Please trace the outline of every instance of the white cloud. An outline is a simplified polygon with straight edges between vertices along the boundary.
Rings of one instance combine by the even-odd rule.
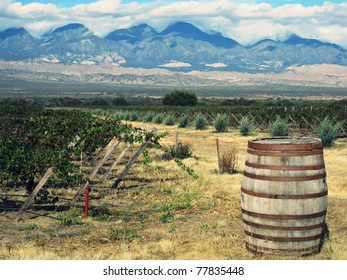
[[[104,36],[115,29],[128,27],[142,23],[147,23],[160,31],[175,21],[188,21],[205,31],[214,30],[219,31],[224,35],[232,38],[244,45],[251,44],[258,40],[265,38],[275,39],[292,32],[304,37],[314,38],[339,44],[347,48],[347,3],[335,4],[327,2],[321,5],[303,6],[299,4],[290,4],[274,7],[267,3],[256,4],[251,1],[242,3],[231,0],[175,1],[155,0],[141,4],[137,1],[124,3],[120,0],[96,0],[92,3],[76,5],[70,8],[60,8],[53,4],[43,4],[35,3],[24,5],[14,0],[1,0],[0,7],[0,26],[4,29],[10,27],[25,27],[34,35],[39,36],[51,29],[73,22],[79,22],[84,24],[96,34],[100,36]]]

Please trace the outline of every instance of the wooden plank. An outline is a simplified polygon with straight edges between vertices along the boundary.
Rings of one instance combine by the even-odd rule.
[[[175,149],[175,153],[177,153],[178,146],[179,140],[179,133],[177,130],[176,135]]]
[[[301,117],[308,126],[308,127],[313,128],[313,126],[308,122],[304,116]]]
[[[124,149],[123,150],[119,156],[118,156],[116,160],[111,166],[105,174],[103,178],[102,177],[102,181],[105,181],[109,175],[115,168],[119,162],[123,157],[124,156],[126,151],[130,148],[130,144],[127,144],[126,148]]]
[[[217,137],[216,142],[217,152],[217,156],[218,164],[219,172],[221,172],[221,166],[220,155],[219,140]]]
[[[129,161],[122,172],[121,173],[114,184],[113,184],[111,188],[116,188],[126,175],[134,163],[137,158],[145,147],[147,146],[150,141],[150,140],[153,135],[157,130],[157,128],[154,128],[150,133],[147,138],[146,141],[143,142],[137,151]]]
[[[240,123],[240,122],[238,118],[232,113],[230,113],[232,117],[236,120],[239,125]]]
[[[113,138],[106,147],[107,147],[106,151],[104,156],[98,163],[91,171],[88,177],[89,180],[79,189],[70,202],[70,206],[71,205],[76,202],[77,198],[84,193],[85,189],[89,186],[89,181],[94,179],[95,176],[99,170],[104,164],[107,160],[115,148],[119,145],[120,141],[116,140],[118,139]]]
[[[15,220],[18,221],[20,220],[25,210],[33,203],[34,199],[38,193],[43,187],[44,185],[52,174],[53,174],[53,169],[51,168],[49,168],[41,179],[40,181],[34,189],[33,191],[23,205],[17,214]]]

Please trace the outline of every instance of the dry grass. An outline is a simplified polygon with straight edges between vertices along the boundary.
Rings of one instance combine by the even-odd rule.
[[[232,174],[236,172],[237,171],[238,151],[236,147],[234,146],[233,146],[230,148],[221,155],[220,162],[220,172],[224,173],[228,173]]]
[[[347,139],[339,139],[335,147],[324,150],[328,177],[329,201],[327,220],[331,237],[325,242],[321,253],[307,257],[286,257],[267,255],[255,255],[247,251],[244,245],[243,226],[240,211],[240,189],[242,178],[242,172],[234,174],[216,172],[218,167],[215,139],[219,139],[221,154],[234,146],[238,148],[237,166],[239,171],[243,171],[248,140],[254,137],[241,137],[237,130],[226,133],[215,133],[213,128],[201,131],[190,128],[165,127],[164,125],[156,125],[161,132],[168,130],[169,134],[162,142],[166,147],[174,145],[177,130],[181,141],[190,143],[197,158],[189,158],[182,161],[200,177],[196,180],[180,169],[174,161],[165,161],[161,158],[163,151],[156,149],[149,149],[150,156],[154,159],[149,165],[136,164],[121,184],[121,189],[112,192],[108,188],[96,187],[91,194],[91,208],[104,204],[110,212],[109,216],[90,218],[69,226],[63,225],[59,218],[62,213],[51,213],[46,217],[38,217],[32,214],[26,213],[23,220],[17,223],[13,221],[15,213],[11,212],[0,214],[0,259],[183,259],[342,259],[347,260],[347,174],[346,170],[347,160]],[[82,216],[83,206],[81,202],[76,208],[63,212],[64,215],[78,219]],[[133,125],[142,126],[141,122]],[[152,123],[146,129],[151,129]],[[103,186],[110,185],[110,181]]]

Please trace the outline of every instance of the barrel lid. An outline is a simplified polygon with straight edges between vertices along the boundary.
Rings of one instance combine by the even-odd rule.
[[[321,139],[317,138],[297,137],[274,137],[272,138],[258,138],[250,140],[249,139],[248,146],[251,149],[266,150],[279,151],[302,151],[318,149],[322,149],[323,147]]]

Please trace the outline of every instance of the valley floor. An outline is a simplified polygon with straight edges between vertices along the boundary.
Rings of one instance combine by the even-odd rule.
[[[248,139],[266,135],[260,134],[249,137],[241,137],[235,129],[225,133],[215,133],[212,128],[201,131],[173,126],[156,125],[160,132],[168,131],[168,136],[161,142],[166,146],[174,145],[177,131],[182,142],[189,142],[192,146],[195,157],[183,160],[184,164],[192,168],[199,177],[195,179],[178,167],[174,160],[166,161],[162,159],[163,152],[155,148],[149,148],[149,154],[153,161],[146,165],[138,161],[117,190],[111,191],[112,178],[104,184],[95,187],[91,193],[91,217],[83,220],[83,205],[82,201],[73,208],[62,211],[38,211],[26,213],[21,221],[14,222],[15,212],[0,212],[0,259],[41,259],[99,259],[103,260],[114,259],[132,260],[157,259],[161,260],[216,259],[298,259],[347,260],[347,139],[339,139],[334,147],[324,150],[329,194],[327,221],[330,233],[320,253],[308,257],[265,255],[255,255],[245,248],[242,219],[240,209],[240,190]],[[219,139],[221,153],[234,145],[238,148],[238,174],[221,174],[217,173],[216,137]],[[66,196],[73,194],[72,190],[61,190],[59,194]],[[147,130],[151,129],[154,124],[147,124]],[[143,123],[133,123],[142,127]]]

